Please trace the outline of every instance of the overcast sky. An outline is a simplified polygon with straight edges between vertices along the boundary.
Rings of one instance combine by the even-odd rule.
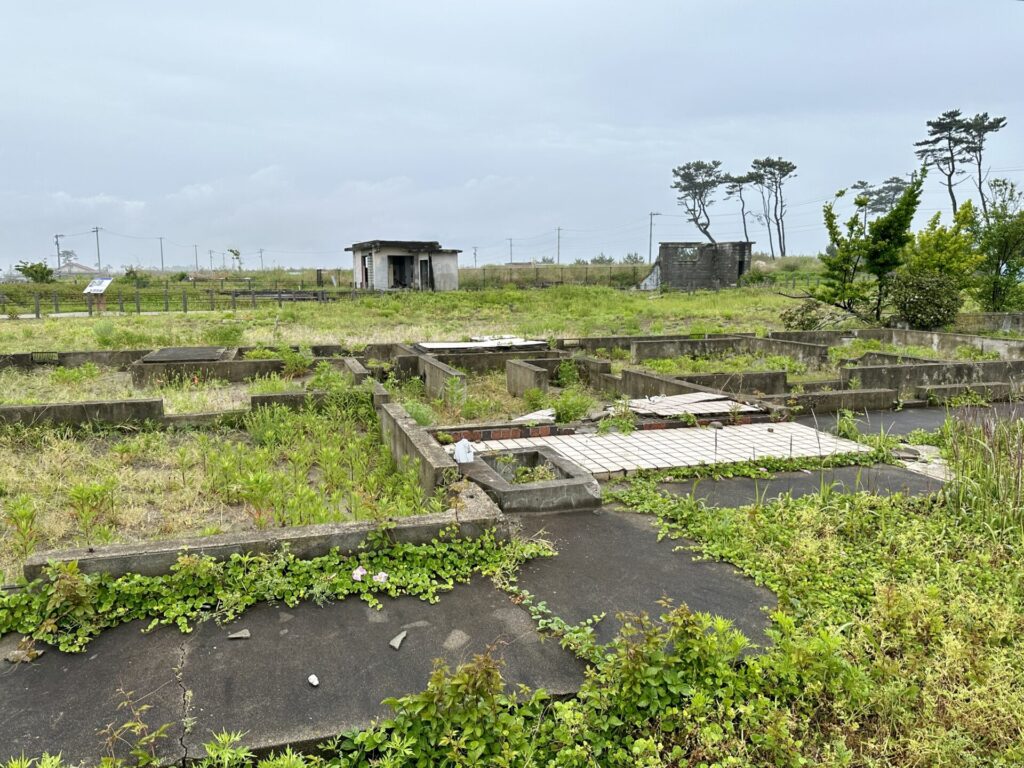
[[[340,2],[48,2],[7,4],[0,26],[0,270],[22,259],[54,261],[53,234],[62,232],[85,264],[97,260],[91,227],[99,225],[104,264],[159,264],[158,241],[143,238],[165,236],[166,264],[192,264],[194,243],[206,265],[209,251],[238,247],[256,267],[255,249],[264,248],[266,265],[348,266],[344,246],[364,239],[435,239],[488,263],[507,260],[510,236],[516,261],[555,255],[555,229],[562,226],[562,260],[648,251],[648,212],[656,210],[655,240],[700,239],[682,217],[671,186],[671,168],[693,159],[721,159],[728,170],[743,171],[754,156],[781,155],[799,165],[788,191],[790,252],[814,253],[824,246],[821,201],[859,178],[873,182],[914,169],[913,142],[925,135],[925,121],[952,107],[1007,116],[1009,125],[991,141],[988,159],[995,174],[1024,182],[1024,2],[1013,0],[862,0],[858,2],[706,0],[650,1],[467,0]],[[721,239],[738,239],[743,230],[732,202],[716,203],[712,231]],[[928,213],[948,206],[934,173],[921,206]],[[766,248],[764,231],[754,226],[750,237]]]

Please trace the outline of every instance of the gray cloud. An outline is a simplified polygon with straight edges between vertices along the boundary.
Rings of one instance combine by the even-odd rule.
[[[953,107],[1008,115],[1009,127],[991,143],[990,163],[1004,175],[1024,181],[1024,101],[1020,89],[1019,45],[1024,5],[1009,0],[834,3],[654,0],[644,3],[522,1],[502,4],[452,0],[442,3],[284,4],[261,2],[147,4],[120,2],[101,7],[58,1],[8,8],[0,36],[0,267],[49,255],[53,232],[72,234],[102,226],[105,262],[156,264],[157,242],[116,236],[166,236],[169,263],[191,264],[193,249],[266,248],[271,262],[328,266],[343,262],[343,246],[371,236],[436,238],[493,262],[506,258],[510,236],[523,259],[551,254],[559,225],[566,259],[647,250],[647,211],[680,214],[669,185],[671,167],[691,159],[716,158],[739,171],[755,156],[782,154],[801,167],[790,191],[792,251],[814,252],[823,245],[820,200],[859,178],[877,180],[914,169],[913,141],[923,136],[925,120]],[[740,232],[739,214],[721,202],[715,209],[715,230],[725,238]],[[695,237],[682,218],[666,216],[657,221],[657,234],[666,239]],[[945,207],[942,189],[930,181],[923,214]],[[65,241],[87,260],[94,258],[93,240],[85,235]]]

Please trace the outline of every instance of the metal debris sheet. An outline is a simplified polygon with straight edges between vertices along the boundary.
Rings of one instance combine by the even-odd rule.
[[[663,396],[630,400],[628,404],[631,410],[638,415],[651,415],[663,417],[677,416],[686,413],[694,415],[725,414],[734,412],[749,413],[761,412],[760,408],[735,401],[725,396],[712,393],[696,392],[677,395]]]

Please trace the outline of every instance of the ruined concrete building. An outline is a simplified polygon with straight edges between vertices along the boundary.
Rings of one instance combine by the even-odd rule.
[[[714,243],[688,242],[659,242],[658,257],[654,264],[651,272],[638,286],[644,290],[655,290],[662,288],[681,290],[707,290],[735,286],[741,276],[749,270],[753,243],[744,241]]]
[[[442,248],[437,241],[417,241],[373,240],[354,244],[345,249],[353,254],[353,281],[356,289],[385,291],[405,289],[447,291],[457,290],[459,285],[458,258],[459,250]]]

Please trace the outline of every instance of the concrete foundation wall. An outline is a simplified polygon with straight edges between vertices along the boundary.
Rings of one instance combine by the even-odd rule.
[[[449,396],[453,385],[465,393],[465,374],[441,362],[431,355],[420,355],[418,359],[419,375],[423,376],[425,384],[425,391],[428,397],[444,399]]]
[[[1004,332],[1024,332],[1024,313],[963,313],[957,317],[956,325],[957,331],[966,333],[999,331]]]
[[[652,339],[636,340],[630,343],[630,358],[632,362],[639,362],[650,359],[672,358],[682,356],[700,357],[726,354],[737,350],[738,338],[732,337],[721,337],[713,339],[692,339],[688,338],[666,339]]]
[[[136,544],[113,545],[36,553],[25,562],[24,575],[30,581],[43,576],[43,570],[49,562],[78,562],[81,573],[107,573],[114,577],[130,573],[152,576],[167,574],[183,553],[226,559],[236,553],[270,553],[286,545],[296,557],[307,559],[325,555],[334,548],[344,552],[356,551],[370,533],[380,526],[376,521],[359,522],[314,525],[192,538],[172,539]],[[491,530],[500,541],[511,537],[512,524],[482,490],[468,483],[459,492],[457,508],[443,513],[408,517],[396,520],[388,535],[397,543],[422,544],[430,542],[443,530],[454,526],[462,538],[475,538]]]
[[[696,384],[730,393],[741,394],[783,394],[788,392],[787,375],[785,371],[725,373],[715,374],[688,374],[677,378],[692,384]]]
[[[378,410],[383,438],[396,462],[400,465],[407,460],[417,464],[421,487],[426,493],[431,493],[438,487],[447,483],[450,478],[458,477],[458,465],[441,447],[430,434],[420,427],[416,423],[398,403],[386,403]]]
[[[472,373],[486,373],[505,370],[505,363],[510,360],[527,360],[562,356],[563,353],[555,351],[521,350],[514,351],[475,352],[457,353],[430,353],[436,360],[464,371]]]
[[[506,364],[506,386],[509,393],[516,397],[522,397],[525,392],[531,389],[538,389],[542,391],[547,391],[550,374],[547,369],[534,364],[519,360],[508,360]]]
[[[119,424],[149,421],[161,421],[164,416],[162,399],[140,399],[136,400],[102,401],[92,401],[72,403],[0,406],[0,423],[30,425],[45,423],[68,425],[79,425],[89,423]]]
[[[62,367],[75,367],[90,363],[103,367],[109,367],[119,369],[124,369],[153,350],[115,350],[111,351],[84,351],[56,352],[56,365]],[[43,363],[37,363],[33,358],[33,353],[15,353],[13,354],[0,354],[0,369],[7,367],[33,368]]]
[[[919,387],[960,383],[1019,382],[1024,376],[1024,360],[1010,361],[986,361],[969,363],[943,362],[900,365],[867,366],[841,369],[840,374],[845,386],[849,386],[850,377],[858,378],[863,388],[875,388],[896,389],[904,400]]]
[[[134,363],[129,368],[134,386],[145,386],[152,383],[196,376],[204,380],[213,379],[235,383],[243,382],[258,376],[266,376],[272,373],[279,373],[284,369],[282,360],[267,359],[269,360],[234,360],[198,363]]]
[[[846,390],[827,392],[810,392],[797,395],[775,395],[764,398],[766,401],[790,407],[799,407],[803,412],[824,413],[831,413],[841,410],[863,411],[868,410],[887,410],[892,408],[899,398],[896,389],[861,389],[859,390]]]

